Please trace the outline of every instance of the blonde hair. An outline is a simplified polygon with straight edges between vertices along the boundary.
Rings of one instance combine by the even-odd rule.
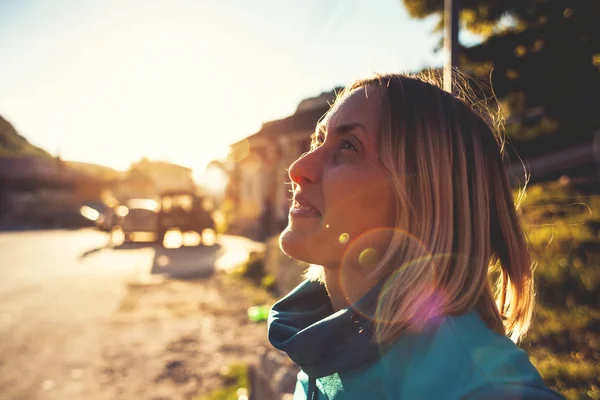
[[[386,279],[376,316],[376,339],[382,343],[392,343],[403,331],[420,331],[431,318],[446,315],[459,315],[474,308],[491,329],[506,334],[516,341],[524,336],[530,324],[534,302],[533,265],[503,162],[504,139],[468,97],[466,80],[460,95],[453,95],[440,89],[440,77],[430,72],[426,75],[410,76],[396,74],[380,75],[355,82],[346,91],[362,87],[373,87],[379,98],[381,121],[379,149],[382,162],[389,171],[397,200],[396,226],[388,249],[372,272],[376,276]]]

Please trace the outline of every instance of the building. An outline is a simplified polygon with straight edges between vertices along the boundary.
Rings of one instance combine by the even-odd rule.
[[[233,165],[227,197],[233,204],[230,231],[261,239],[265,238],[281,229],[287,222],[287,216],[290,205],[290,187],[287,169],[300,155],[310,148],[310,135],[314,132],[317,122],[329,110],[329,106],[335,98],[335,90],[302,101],[293,115],[283,119],[264,123],[258,132],[231,145],[229,160]]]

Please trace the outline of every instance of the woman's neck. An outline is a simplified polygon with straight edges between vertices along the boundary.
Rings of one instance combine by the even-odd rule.
[[[364,271],[358,271],[352,268],[345,268],[341,274],[342,269],[338,268],[335,269],[323,267],[323,275],[324,283],[329,295],[334,311],[336,312],[355,303],[373,287],[375,283],[372,279],[365,277]]]

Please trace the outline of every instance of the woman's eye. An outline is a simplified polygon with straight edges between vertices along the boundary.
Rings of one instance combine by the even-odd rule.
[[[349,140],[341,140],[340,144],[340,148],[341,150],[345,150],[356,151],[357,149],[355,145]]]

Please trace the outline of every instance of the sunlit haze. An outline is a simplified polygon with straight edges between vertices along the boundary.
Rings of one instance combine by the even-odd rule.
[[[233,1],[26,1],[4,0],[0,4],[0,115],[10,121],[20,133],[33,143],[64,159],[91,162],[122,169],[144,156],[201,169],[212,159],[225,157],[229,144],[257,131],[263,121],[281,118],[293,113],[299,101],[373,72],[414,71],[424,67],[441,65],[442,54],[433,52],[441,37],[433,33],[435,18],[423,21],[409,20],[401,0],[383,0]]]

